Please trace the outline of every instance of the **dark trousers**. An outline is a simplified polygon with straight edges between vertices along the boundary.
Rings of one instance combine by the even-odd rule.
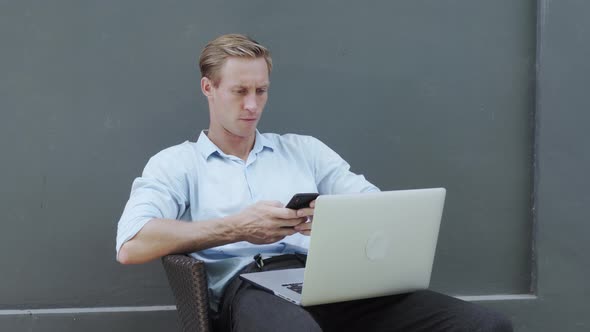
[[[398,295],[305,307],[300,307],[236,278],[230,283],[225,292],[222,301],[220,316],[216,321],[217,331],[512,331],[511,322],[504,316],[485,307],[427,290]],[[262,269],[253,264],[244,269],[244,272],[300,267],[305,265],[305,255],[285,255],[265,260]]]

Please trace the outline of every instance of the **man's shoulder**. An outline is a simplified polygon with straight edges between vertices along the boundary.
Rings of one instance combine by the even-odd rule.
[[[171,146],[165,148],[155,154],[154,157],[159,156],[169,156],[184,155],[189,152],[190,152],[194,149],[193,145],[195,144],[193,143],[188,141],[184,141],[184,142]]]
[[[194,143],[188,142],[190,141],[186,141],[179,144],[168,147],[158,152],[151,157],[148,163],[151,164],[163,164],[168,165],[172,163],[173,164],[177,165],[181,164],[185,161],[190,161],[192,158],[194,150]]]

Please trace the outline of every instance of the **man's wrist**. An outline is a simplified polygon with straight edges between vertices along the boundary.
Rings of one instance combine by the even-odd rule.
[[[232,215],[227,217],[220,220],[221,227],[219,228],[223,229],[223,234],[226,238],[229,243],[239,242],[244,240],[244,235],[240,226],[241,214]]]

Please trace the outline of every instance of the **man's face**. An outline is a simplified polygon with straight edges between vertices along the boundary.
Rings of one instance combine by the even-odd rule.
[[[243,138],[248,138],[255,134],[255,130],[268,98],[269,78],[266,61],[262,58],[251,59],[247,58],[229,57],[220,71],[219,85],[215,87],[212,82],[205,78],[202,82],[203,91],[208,97],[210,109],[210,131],[215,131],[217,135],[226,135]]]

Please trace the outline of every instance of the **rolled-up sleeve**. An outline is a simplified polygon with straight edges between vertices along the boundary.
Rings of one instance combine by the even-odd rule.
[[[377,187],[371,183],[362,175],[354,173],[350,171],[350,165],[338,154],[322,142],[312,137],[308,137],[313,141],[310,145],[314,147],[312,150],[313,156],[309,159],[313,161],[313,166],[317,184],[320,194],[340,194],[379,191]]]
[[[132,238],[152,219],[158,218],[171,219],[179,219],[187,209],[188,203],[188,184],[186,172],[180,163],[169,153],[163,151],[150,159],[145,167],[141,177],[134,179],[129,199],[119,220],[117,229],[116,248],[117,254],[124,243]]]

